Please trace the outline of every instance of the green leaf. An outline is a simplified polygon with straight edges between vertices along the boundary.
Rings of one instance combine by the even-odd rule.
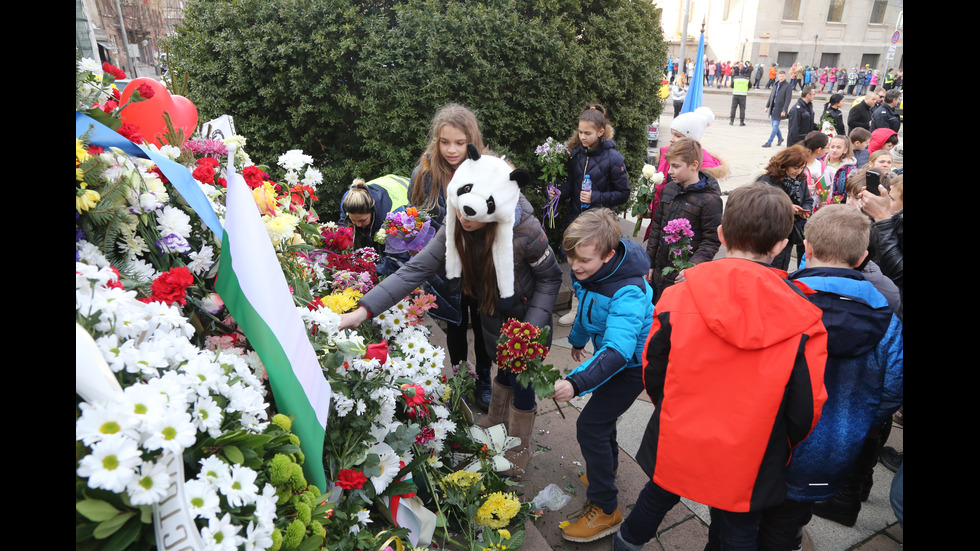
[[[233,464],[242,464],[244,461],[244,456],[241,450],[236,446],[225,446],[222,450],[223,455]]]
[[[128,522],[107,541],[102,551],[122,551],[128,548],[139,536],[144,525],[139,522]]]
[[[93,499],[86,499],[76,503],[76,510],[85,517],[92,521],[99,522],[107,520],[115,516],[120,512],[117,508],[105,501]]]
[[[319,549],[324,539],[322,535],[313,535],[303,540],[301,544],[297,547],[297,551],[313,551]]]
[[[130,511],[120,514],[99,524],[94,531],[93,534],[96,539],[103,539],[107,538],[123,527],[123,526],[128,520],[136,515],[136,511]]]

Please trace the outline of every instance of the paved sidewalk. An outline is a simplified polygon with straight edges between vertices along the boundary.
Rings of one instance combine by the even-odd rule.
[[[530,500],[545,486],[554,482],[572,496],[572,501],[559,512],[546,511],[536,523],[528,525],[528,537],[522,549],[533,551],[565,550],[572,551],[608,550],[612,548],[611,537],[584,545],[563,541],[558,524],[568,516],[580,510],[585,500],[585,487],[578,478],[584,469],[575,435],[577,414],[587,401],[587,397],[573,399],[570,406],[561,404],[566,417],[562,419],[551,400],[540,403],[535,429],[535,452],[528,475],[523,480],[525,497]],[[745,127],[728,125],[731,90],[706,90],[703,103],[714,111],[717,120],[706,131],[702,141],[704,148],[729,163],[732,174],[719,182],[724,193],[756,179],[780,147],[761,148],[772,128],[763,110],[769,91],[750,91]],[[903,531],[898,525],[890,506],[888,495],[893,474],[880,464],[876,467],[872,495],[863,506],[857,523],[852,529],[816,517],[805,529],[803,551],[894,551],[903,549]],[[626,516],[647,479],[634,459],[653,406],[643,392],[618,424],[618,439],[622,450],[617,484],[621,509]],[[643,547],[648,551],[700,551],[707,542],[708,508],[700,504],[683,500],[664,518],[658,538]],[[569,328],[557,327],[557,317],[566,312],[571,298],[568,267],[562,264],[565,282],[556,307],[554,342],[548,361],[566,373],[574,367],[567,339]],[[669,112],[660,117],[660,147],[667,146],[671,117]],[[888,444],[903,451],[903,428],[897,425],[893,430]],[[433,343],[445,346],[445,334],[434,326]],[[632,236],[634,221],[623,219],[622,225],[625,236]],[[823,93],[813,104],[818,117],[828,95]],[[645,223],[635,241],[640,241],[645,231]]]
[[[582,508],[585,500],[585,485],[578,479],[585,469],[575,436],[577,415],[588,398],[574,398],[570,404],[561,404],[564,420],[551,400],[539,402],[533,443],[535,450],[529,471],[522,481],[525,499],[531,499],[547,485],[555,483],[573,498],[561,511],[547,511],[534,523],[528,523],[527,539],[522,549],[529,551],[592,551],[613,549],[611,537],[585,544],[562,540],[559,523]],[[815,517],[805,529],[803,551],[895,551],[903,549],[903,531],[898,525],[890,506],[889,491],[893,473],[878,463],[874,476],[874,484],[870,498],[863,506],[857,524],[849,528]],[[621,453],[617,481],[621,511],[627,516],[647,478],[635,460],[641,438],[654,407],[644,392],[621,418],[617,427]],[[644,551],[699,551],[707,544],[708,508],[698,503],[683,499],[664,519],[657,538],[644,547]],[[557,317],[568,309],[571,293],[567,266],[563,264],[564,282],[556,309],[553,347],[547,361],[567,373],[574,367],[567,339],[569,328],[557,326]],[[903,450],[903,428],[897,425],[892,431],[889,444],[899,450]],[[432,338],[434,344],[445,346],[445,334],[434,326]],[[622,224],[625,236],[632,236],[633,221],[623,219]]]

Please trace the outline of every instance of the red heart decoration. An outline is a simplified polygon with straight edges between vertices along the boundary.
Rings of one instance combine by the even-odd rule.
[[[172,95],[174,106],[174,110],[170,112],[171,121],[175,129],[184,130],[184,134],[185,140],[190,138],[196,130],[199,115],[195,105],[188,98],[178,95]],[[179,147],[183,144],[171,144]]]
[[[160,146],[165,144],[161,139],[167,128],[163,115],[169,113],[174,127],[184,129],[186,138],[190,135],[196,127],[198,117],[196,107],[188,100],[180,96],[172,96],[162,83],[154,79],[141,77],[130,81],[122,93],[121,103],[126,104],[140,85],[146,84],[155,92],[151,98],[127,105],[120,113],[123,120],[139,127],[142,135],[150,142]]]

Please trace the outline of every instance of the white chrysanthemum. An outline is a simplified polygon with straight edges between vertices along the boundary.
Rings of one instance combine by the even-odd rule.
[[[114,435],[124,436],[137,440],[139,436],[139,419],[126,410],[125,406],[117,402],[99,402],[93,403],[83,402],[79,404],[81,414],[76,424],[76,440],[80,440],[88,446]]]
[[[201,535],[205,544],[205,548],[209,551],[236,551],[244,539],[238,534],[240,527],[232,524],[229,512],[225,514],[221,519],[211,518],[208,525],[201,529]]]
[[[231,473],[229,465],[216,456],[209,456],[200,460],[201,469],[197,477],[200,480],[205,481],[217,488],[226,483],[231,477]]]
[[[205,396],[198,399],[195,403],[192,415],[193,422],[199,431],[206,432],[212,437],[215,438],[221,435],[221,425],[223,417],[222,410],[218,404],[209,396]]]
[[[179,455],[188,447],[193,446],[196,440],[196,429],[193,424],[190,415],[183,411],[170,410],[160,417],[148,420],[147,426],[149,435],[143,445],[148,450],[165,449]]]
[[[351,411],[355,405],[354,401],[340,393],[338,393],[333,396],[333,406],[338,417],[346,417]]]
[[[229,478],[224,481],[224,483],[218,486],[220,492],[224,494],[229,504],[233,507],[239,507],[253,503],[257,496],[259,490],[255,482],[257,475],[255,471],[247,467],[240,465],[232,465]]]
[[[143,462],[139,468],[139,474],[127,485],[127,491],[132,505],[150,505],[160,502],[166,495],[171,482],[171,478],[165,466],[162,462]]]
[[[303,184],[315,187],[323,183],[322,173],[318,170],[310,166],[305,172],[304,177],[302,181]]]
[[[154,266],[153,266],[144,260],[140,259],[128,263],[125,267],[125,270],[129,275],[133,279],[140,283],[150,282],[157,277],[158,273]]]
[[[80,477],[88,478],[88,486],[97,489],[103,489],[117,493],[123,492],[127,486],[137,475],[137,468],[141,461],[141,453],[136,441],[124,436],[115,435],[109,438],[102,439],[91,447],[91,453],[81,459],[77,473]]]
[[[101,64],[93,59],[83,57],[78,63],[78,67],[79,71],[84,72],[89,72],[100,75],[103,72]]]
[[[159,152],[171,160],[176,160],[180,157],[181,153],[180,148],[167,144],[165,144],[159,148]]]
[[[191,261],[187,266],[188,270],[197,275],[201,275],[207,272],[214,263],[213,254],[214,250],[211,245],[204,245],[200,252],[191,252],[189,255]]]
[[[300,171],[306,165],[312,164],[313,160],[311,156],[303,154],[302,150],[290,150],[278,158],[278,165],[288,171]]]
[[[157,215],[157,228],[161,236],[174,234],[178,235],[186,239],[190,236],[192,228],[190,222],[190,218],[185,212],[180,209],[167,205]]]
[[[350,527],[349,533],[356,534],[360,531],[362,527],[366,527],[367,524],[373,522],[370,518],[370,513],[367,509],[362,509],[356,513],[357,523]]]
[[[149,248],[146,243],[145,239],[141,236],[133,234],[124,235],[120,233],[120,241],[118,244],[118,249],[125,257],[127,261],[134,261],[145,254],[149,252]]]
[[[94,266],[106,266],[110,265],[108,261],[97,246],[85,240],[76,241],[76,250],[79,256],[79,260],[84,263]]]
[[[195,479],[184,482],[184,493],[191,512],[197,517],[207,519],[213,518],[220,511],[220,499],[215,487],[209,482],[205,480]]]

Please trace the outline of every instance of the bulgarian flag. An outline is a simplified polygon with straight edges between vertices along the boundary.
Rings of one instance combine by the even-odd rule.
[[[299,437],[305,458],[303,467],[306,478],[323,492],[326,488],[326,479],[322,461],[325,431],[332,391],[324,376],[301,319],[298,314],[275,252],[256,205],[243,177],[235,172],[232,160],[234,155],[230,153],[227,175],[226,215],[216,290],[232,315],[265,365],[279,412],[294,417],[293,430]]]

